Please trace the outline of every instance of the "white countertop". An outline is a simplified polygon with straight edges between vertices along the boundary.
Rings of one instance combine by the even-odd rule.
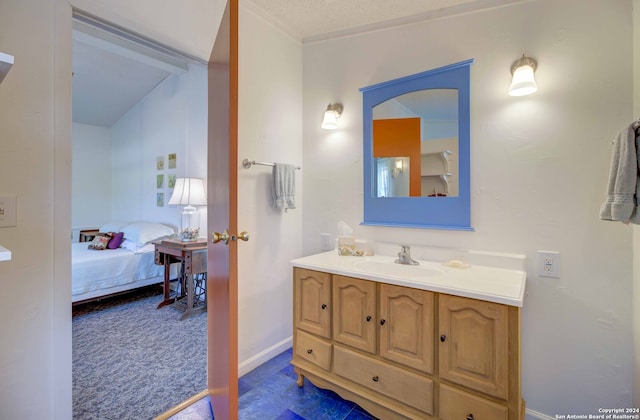
[[[526,257],[522,255],[481,253],[473,253],[473,260],[481,262],[480,254],[489,258],[484,259],[498,264],[490,266],[483,265],[462,259],[463,262],[468,264],[468,268],[451,268],[441,262],[419,260],[420,266],[408,266],[394,263],[395,257],[379,255],[362,257],[354,256],[340,256],[334,250],[292,260],[292,265],[296,267],[397,285],[466,297],[515,306],[522,307],[526,282]]]
[[[0,261],[7,261],[11,260],[11,251],[1,246],[0,247]]]

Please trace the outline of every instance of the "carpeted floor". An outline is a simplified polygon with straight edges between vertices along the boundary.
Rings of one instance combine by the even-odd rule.
[[[73,310],[73,418],[77,420],[93,419],[100,420],[151,419],[182,402],[206,388],[207,314],[202,313],[180,321],[181,312],[171,307],[155,308],[162,299],[161,288],[153,287],[134,294],[76,306]]]

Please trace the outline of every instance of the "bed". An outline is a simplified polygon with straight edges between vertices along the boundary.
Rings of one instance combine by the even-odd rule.
[[[163,224],[147,222],[138,222],[130,223],[117,222],[104,225],[100,228],[100,232],[107,233],[123,232],[123,240],[116,248],[90,249],[91,244],[100,242],[95,237],[93,242],[72,243],[72,300],[73,304],[131,290],[145,286],[163,282],[164,276],[164,267],[155,264],[155,250],[152,242],[161,238],[175,234],[172,228]],[[172,278],[175,278],[177,267],[172,267]]]

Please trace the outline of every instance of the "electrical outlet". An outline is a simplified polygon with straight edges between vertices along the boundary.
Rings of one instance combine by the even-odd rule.
[[[559,252],[553,251],[538,251],[538,276],[543,277],[559,278],[560,266],[560,256]]]
[[[17,224],[17,197],[14,195],[2,195],[0,198],[0,227],[15,227]]]
[[[331,238],[331,234],[327,233],[322,233],[320,234],[321,238],[321,250],[324,251],[330,251],[334,249],[333,242],[332,244]]]

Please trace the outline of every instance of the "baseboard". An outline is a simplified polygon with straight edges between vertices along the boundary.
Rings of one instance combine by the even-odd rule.
[[[553,420],[556,418],[548,416],[542,413],[540,413],[530,409],[526,409],[525,412],[525,419],[528,420]]]
[[[240,377],[247,373],[286,350],[292,347],[292,335],[284,340],[268,348],[246,360],[238,364],[238,376]]]
[[[165,412],[154,418],[154,420],[167,420],[187,408],[191,405],[197,402],[206,397],[210,394],[208,390],[204,390],[182,402],[176,406],[171,408]]]

